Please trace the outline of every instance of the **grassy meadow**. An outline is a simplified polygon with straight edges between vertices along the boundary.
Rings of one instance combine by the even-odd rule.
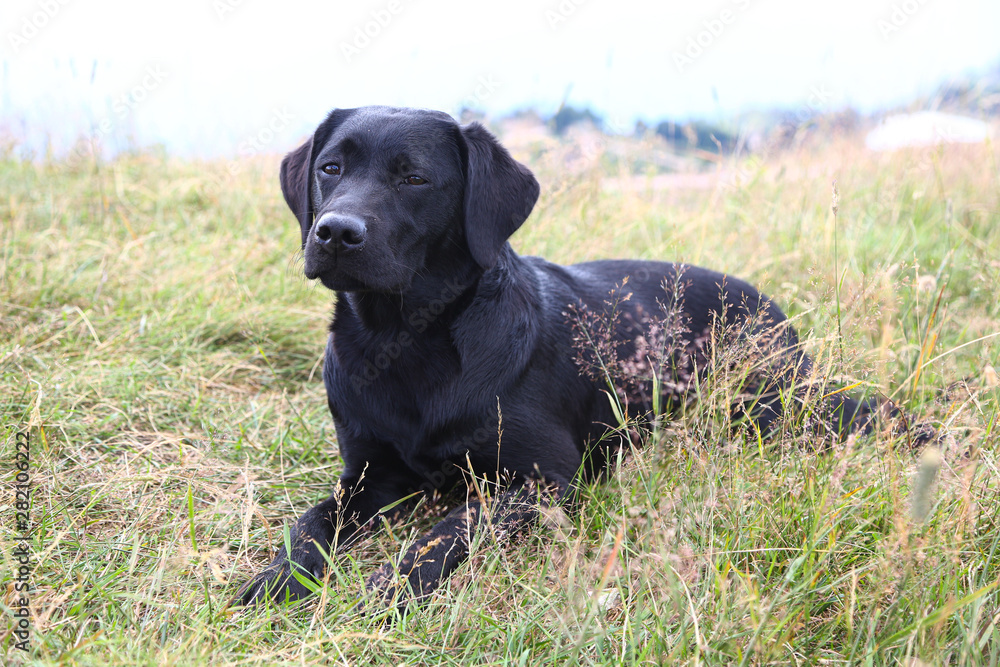
[[[298,255],[299,231],[278,190],[278,156],[246,162],[235,176],[226,161],[183,161],[151,151],[96,164],[91,158],[29,163],[0,158],[0,444],[0,572],[5,616],[16,606],[15,432],[31,433],[31,651],[16,650],[9,623],[0,623],[0,662],[34,664],[506,664],[786,664],[997,665],[1000,661],[1000,377],[1000,148],[994,145],[941,147],[880,154],[866,152],[858,136],[833,136],[752,160],[723,159],[697,177],[647,175],[639,163],[645,145],[632,146],[635,163],[551,143],[517,151],[542,182],[542,200],[512,242],[517,250],[565,263],[611,256],[670,259],[721,269],[756,283],[787,311],[830,379],[886,395],[943,435],[934,449],[914,452],[903,436],[883,432],[815,451],[810,432],[790,431],[763,443],[728,427],[722,381],[680,419],[646,434],[605,483],[584,486],[578,509],[557,513],[510,549],[495,549],[487,536],[475,538],[472,557],[429,603],[396,620],[352,611],[365,577],[434,520],[425,510],[334,560],[325,592],[310,604],[234,612],[224,605],[242,582],[269,560],[284,523],[327,495],[341,467],[319,370],[333,294],[304,280]]]

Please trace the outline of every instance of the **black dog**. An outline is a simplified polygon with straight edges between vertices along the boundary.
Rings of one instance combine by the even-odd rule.
[[[564,267],[514,253],[507,240],[527,218],[540,192],[537,180],[478,123],[461,127],[445,113],[369,106],[332,111],[310,140],[283,159],[280,180],[286,201],[300,222],[306,275],[338,293],[322,372],[345,469],[331,496],[302,515],[290,530],[290,552],[283,547],[270,566],[244,585],[236,598],[243,603],[301,598],[323,577],[328,556],[380,522],[379,510],[392,506],[390,519],[412,506],[420,492],[444,491],[466,482],[465,471],[489,475],[505,487],[484,507],[481,498],[467,501],[411,546],[399,564],[387,563],[368,580],[367,587],[387,600],[428,596],[468,554],[468,540],[483,520],[492,521],[498,535],[512,535],[537,519],[539,506],[561,500],[577,474],[600,471],[621,439],[604,437],[619,420],[607,392],[610,367],[633,369],[623,397],[629,413],[647,416],[657,401],[667,410],[689,400],[722,343],[759,350],[764,369],[742,389],[744,400],[733,410],[750,417],[749,424],[767,434],[811,368],[781,310],[747,283],[720,273],[661,262],[599,261]],[[835,433],[869,429],[875,404],[835,393],[813,401]]]

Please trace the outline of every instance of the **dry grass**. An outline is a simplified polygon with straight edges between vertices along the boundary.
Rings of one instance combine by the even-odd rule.
[[[260,161],[231,178],[224,162],[183,162],[151,154],[124,157],[111,163],[0,164],[6,194],[0,205],[0,381],[6,440],[0,460],[13,461],[13,432],[27,429],[32,435],[33,650],[21,655],[4,636],[6,660],[75,664],[268,664],[285,660],[380,664],[607,663],[908,663],[997,664],[1000,642],[997,428],[1000,355],[1000,175],[995,147],[960,147],[884,155],[867,154],[853,137],[839,137],[761,162],[721,162],[710,174],[671,183],[602,162],[600,150],[581,155],[550,146],[520,156],[538,171],[544,198],[514,243],[519,251],[565,262],[616,256],[674,259],[724,269],[758,284],[790,313],[833,379],[863,382],[940,426],[946,434],[933,484],[919,492],[928,509],[924,522],[911,515],[918,458],[889,435],[850,441],[826,453],[813,453],[803,431],[763,443],[732,434],[722,416],[728,384],[706,387],[707,402],[643,438],[649,446],[625,458],[608,483],[585,487],[579,510],[555,516],[511,550],[481,547],[435,601],[391,625],[350,611],[364,577],[428,524],[423,514],[369,542],[333,566],[329,587],[317,605],[230,615],[222,605],[281,538],[281,522],[325,496],[340,466],[318,373],[331,295],[303,281],[294,253],[299,234],[277,191],[276,160]],[[0,560],[12,606],[13,495],[5,493],[0,508]],[[841,192],[837,217],[830,212],[832,180]],[[13,482],[14,465],[6,463],[0,479]]]

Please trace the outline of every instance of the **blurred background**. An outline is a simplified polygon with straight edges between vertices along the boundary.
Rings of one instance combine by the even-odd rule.
[[[1000,106],[1000,4],[993,0],[848,0],[838,3],[804,3],[791,0],[718,0],[710,2],[609,2],[602,0],[515,0],[499,3],[417,0],[265,3],[258,0],[188,0],[153,4],[111,0],[5,0],[0,11],[0,142],[18,155],[30,158],[61,157],[72,151],[96,151],[108,158],[121,151],[158,146],[177,156],[238,158],[286,151],[309,132],[331,108],[372,104],[429,107],[507,127],[509,134],[562,133],[577,123],[611,135],[653,134],[698,152],[757,151],[774,132],[796,130],[822,119],[871,131],[897,112],[942,111],[959,115],[900,120],[869,140],[870,148],[892,147],[893,142],[982,141]]]

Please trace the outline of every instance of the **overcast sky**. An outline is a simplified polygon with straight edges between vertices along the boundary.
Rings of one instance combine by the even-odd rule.
[[[1000,63],[1000,3],[995,0],[843,0],[839,3],[786,0],[744,0],[640,2],[601,0],[514,0],[478,3],[447,0],[366,0],[274,3],[261,0],[178,0],[156,3],[119,0],[4,0],[0,9],[0,127],[36,151],[48,141],[58,152],[80,133],[97,133],[110,145],[132,135],[141,143],[162,142],[178,153],[208,156],[288,149],[332,108],[376,103],[437,108],[455,113],[465,104],[494,115],[529,106],[551,113],[564,98],[575,106],[589,105],[626,130],[638,119],[682,118],[706,114],[731,118],[758,107],[835,109],[849,104],[866,111],[904,102],[949,78]]]

